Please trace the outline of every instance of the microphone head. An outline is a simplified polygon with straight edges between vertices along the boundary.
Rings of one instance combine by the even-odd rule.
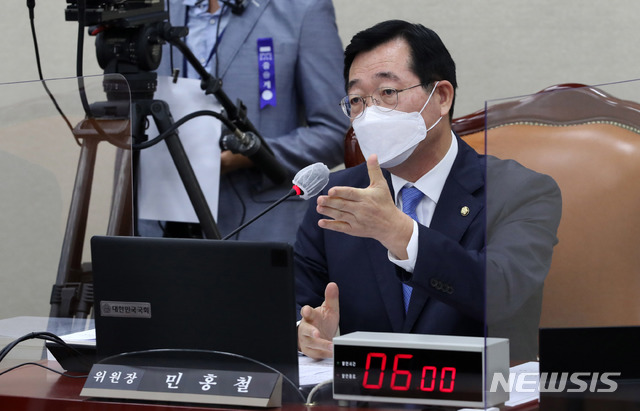
[[[292,180],[293,184],[302,190],[300,197],[306,200],[317,195],[327,184],[329,180],[329,176],[330,172],[328,168],[325,164],[318,162],[308,166],[299,171]]]

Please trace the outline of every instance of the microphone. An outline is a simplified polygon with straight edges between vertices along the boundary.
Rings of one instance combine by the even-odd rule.
[[[235,154],[239,153],[247,157],[272,181],[276,184],[281,184],[286,180],[288,173],[286,169],[278,162],[270,150],[255,133],[248,131],[243,133],[238,127],[231,133],[226,133],[221,137],[219,142],[220,146],[223,150],[229,150]]]
[[[306,200],[318,194],[325,187],[328,182],[330,173],[328,168],[324,163],[319,162],[310,165],[304,168],[295,175],[292,182],[294,184],[293,189],[299,189],[301,192],[296,193]]]
[[[296,174],[292,181],[293,185],[291,190],[284,196],[275,202],[263,211],[241,226],[221,239],[226,240],[233,236],[246,227],[291,196],[297,195],[306,200],[317,195],[328,183],[330,171],[325,164],[318,162],[305,167]]]

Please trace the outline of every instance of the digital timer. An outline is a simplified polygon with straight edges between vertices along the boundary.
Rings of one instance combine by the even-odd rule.
[[[489,384],[485,384],[485,377],[500,373],[508,379],[509,365],[509,344],[507,339],[416,334],[355,332],[334,338],[334,370],[333,393],[335,399],[469,407],[489,407],[507,401],[509,393],[502,390],[489,393]]]

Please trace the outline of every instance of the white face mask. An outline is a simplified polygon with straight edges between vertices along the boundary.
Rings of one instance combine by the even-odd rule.
[[[429,102],[438,84],[437,81],[427,101],[419,112],[410,113],[394,110],[383,112],[373,107],[368,107],[361,116],[355,119],[352,125],[361,150],[366,160],[372,154],[377,154],[380,166],[384,168],[393,167],[405,161],[413,152],[419,143],[425,139],[429,131],[438,124],[442,116],[428,129],[421,114]]]

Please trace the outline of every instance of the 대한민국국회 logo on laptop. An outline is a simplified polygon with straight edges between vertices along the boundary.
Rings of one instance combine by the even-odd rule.
[[[144,302],[135,302],[113,301],[100,301],[100,314],[104,317],[116,317],[139,318],[151,318],[151,304]]]

